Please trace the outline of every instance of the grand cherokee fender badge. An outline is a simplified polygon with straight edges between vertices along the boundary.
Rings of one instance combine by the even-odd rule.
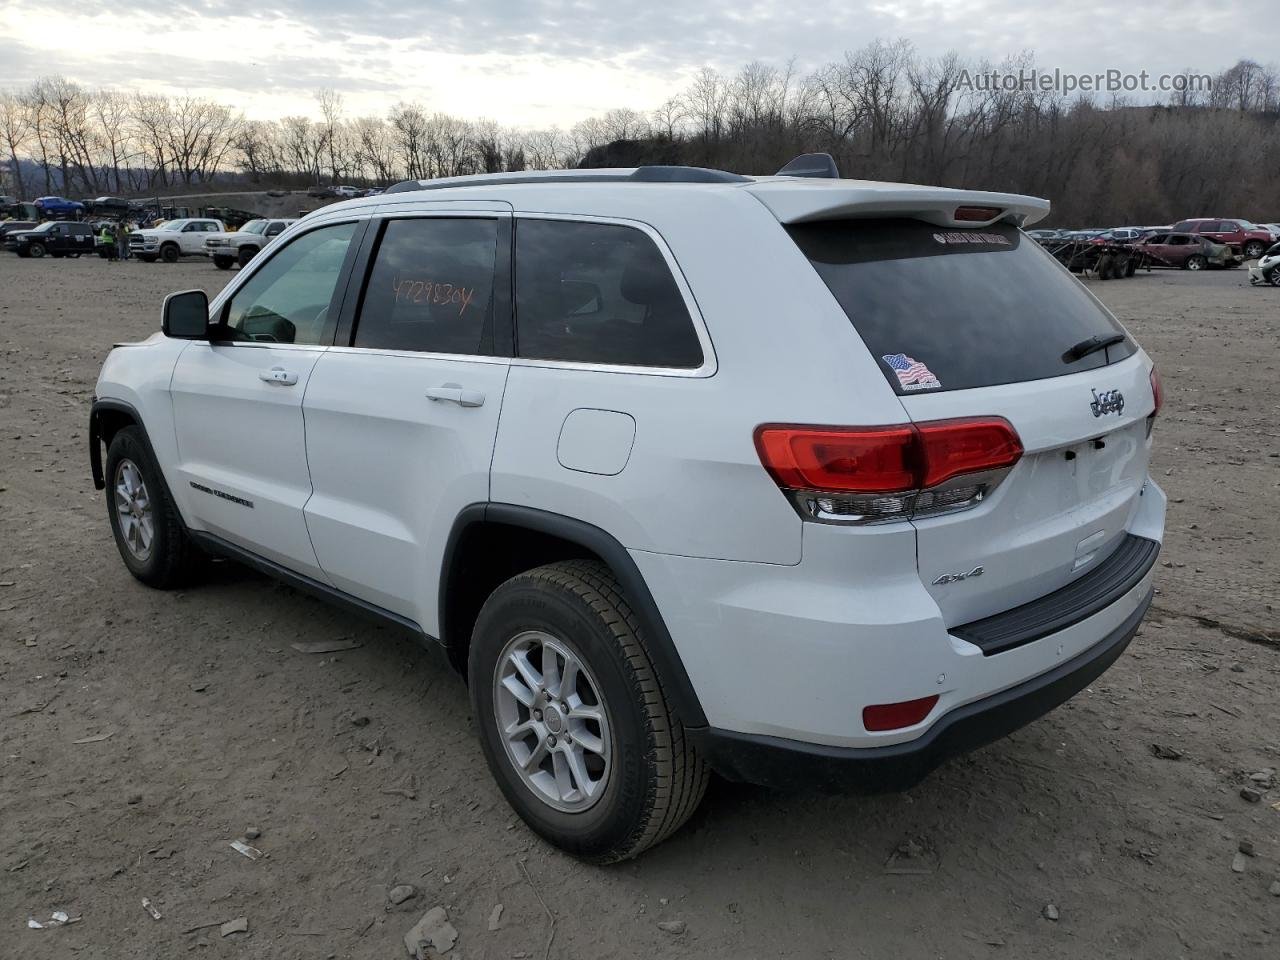
[[[1093,400],[1090,405],[1093,415],[1097,418],[1110,413],[1120,414],[1124,407],[1124,396],[1119,390],[1106,391],[1100,394],[1093,389]]]
[[[969,571],[952,574],[943,574],[932,581],[932,585],[945,585],[973,578],[980,577],[984,571],[984,567],[980,565]]]
[[[221,499],[229,501],[251,509],[255,507],[252,501],[221,491],[193,481],[189,481],[191,487],[197,490]]]

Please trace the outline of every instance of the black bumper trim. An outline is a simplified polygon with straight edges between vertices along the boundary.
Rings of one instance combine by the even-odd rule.
[[[714,770],[726,779],[780,788],[812,786],[822,789],[880,792],[906,789],[920,781],[945,760],[992,742],[1043,716],[1093,682],[1118,659],[1136,632],[1153,598],[1149,590],[1136,609],[1117,627],[1089,649],[1049,671],[999,693],[951,710],[916,740],[881,747],[853,748],[815,744],[762,735],[744,734],[712,728],[690,732]]]
[[[1060,631],[1100,612],[1133,589],[1154,566],[1160,550],[1158,542],[1127,533],[1110,555],[1087,574],[1051,593],[1016,608],[951,629],[952,634],[981,648],[985,657],[995,655]]]

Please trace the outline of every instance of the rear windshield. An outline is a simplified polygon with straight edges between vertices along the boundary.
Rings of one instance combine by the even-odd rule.
[[[839,220],[790,225],[786,229],[835,296],[893,388],[901,394],[955,390],[1048,378],[1098,368],[1130,356],[1136,349],[1129,340],[1066,363],[1063,354],[1093,337],[1104,338],[1125,332],[1040,245],[1013,226],[999,225],[977,229],[940,228],[912,220]]]

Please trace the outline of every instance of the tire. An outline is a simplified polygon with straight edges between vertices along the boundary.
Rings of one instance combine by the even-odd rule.
[[[183,585],[197,566],[199,551],[191,541],[165,486],[140,427],[130,426],[120,429],[113,437],[108,449],[105,467],[107,512],[117,547],[125,565],[136,579],[154,588],[167,589]],[[146,524],[132,515],[129,510],[136,507],[140,516],[149,522],[151,538],[133,533],[140,525],[145,532]],[[132,481],[135,477],[142,482],[141,496]],[[134,489],[132,500],[124,496],[125,489]]]
[[[1134,276],[1137,270],[1138,264],[1138,258],[1134,256],[1127,257],[1124,275],[1126,278],[1130,278]]]
[[[241,247],[238,252],[237,261],[241,267],[245,266],[255,257],[258,252],[257,248],[249,247]]]
[[[1265,251],[1265,245],[1259,241],[1254,240],[1245,244],[1243,251],[1245,259],[1257,259],[1261,257]]]
[[[1186,269],[1196,271],[1204,269],[1207,265],[1207,260],[1202,254],[1194,254],[1188,258],[1184,265]]]
[[[213,258],[216,268],[223,270],[229,270],[235,262],[234,258],[223,256],[216,256]]]
[[[1266,278],[1268,283],[1274,286],[1280,286],[1280,267],[1272,271],[1268,278]]]
[[[1099,260],[1096,267],[1096,274],[1100,280],[1108,280],[1112,279],[1114,275],[1113,271],[1114,259],[1110,254],[1104,254]]]
[[[160,252],[161,259],[166,263],[174,263],[178,262],[180,255],[180,248],[175,244],[170,243],[161,247]]]
[[[47,251],[45,245],[38,242],[34,242],[29,245],[28,250],[28,255],[33,258],[40,258],[44,257]]]
[[[562,850],[593,863],[610,863],[631,858],[675,832],[696,809],[705,791],[709,773],[668,704],[641,639],[638,622],[609,569],[595,561],[577,560],[550,564],[516,576],[498,587],[484,604],[476,624],[468,658],[471,699],[483,749],[491,771],[511,806],[536,833]],[[580,662],[579,679],[572,693],[556,690],[566,669],[559,664],[544,690],[555,695],[548,701],[535,691],[536,683],[515,683],[528,699],[547,708],[537,713],[515,697],[504,680],[517,678],[511,657],[533,643],[545,652],[550,644]],[[567,797],[547,769],[557,762],[549,753],[534,768],[533,775],[544,779],[541,788],[518,769],[513,750],[536,751],[548,744],[562,764],[574,748],[580,752],[579,768],[590,782],[593,769],[599,776],[595,798],[575,779]],[[594,704],[605,722],[563,720],[556,703],[578,704],[578,716]],[[532,744],[509,742],[503,730],[512,719],[524,726]],[[586,745],[588,738],[609,750],[607,760]],[[543,663],[540,653],[534,652],[526,664]]]

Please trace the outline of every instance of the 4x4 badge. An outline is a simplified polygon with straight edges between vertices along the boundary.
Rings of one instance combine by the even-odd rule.
[[[1110,390],[1099,394],[1096,390],[1092,390],[1093,400],[1090,405],[1093,415],[1097,418],[1110,413],[1120,414],[1124,407],[1124,396],[1119,390]]]

